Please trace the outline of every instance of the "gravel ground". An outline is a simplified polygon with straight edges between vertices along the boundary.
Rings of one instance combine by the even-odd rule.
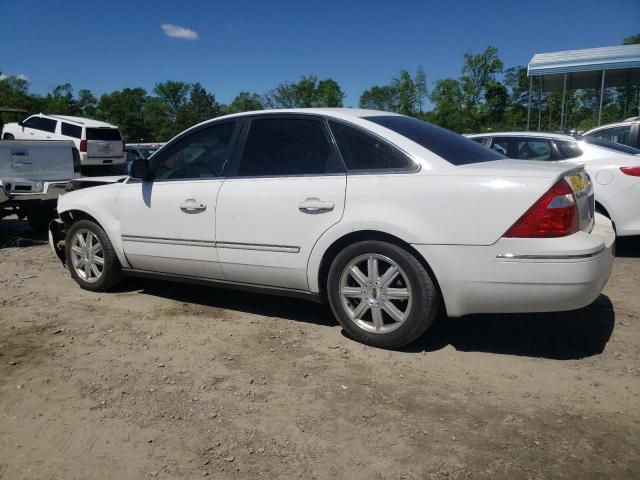
[[[294,300],[169,283],[131,280],[114,293],[96,294],[80,290],[43,242],[15,239],[30,236],[25,223],[12,219],[0,222],[0,479],[209,478],[395,479],[640,478],[640,240],[622,242],[611,280],[593,306],[563,314],[489,315],[439,320],[425,338],[401,351],[386,351],[360,345],[346,338],[326,306]]]

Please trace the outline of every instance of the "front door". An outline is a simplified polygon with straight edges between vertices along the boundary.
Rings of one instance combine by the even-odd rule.
[[[188,133],[170,144],[152,158],[150,167],[154,180],[147,181],[130,180],[122,187],[118,207],[125,255],[134,269],[216,279],[222,279],[215,242],[215,217],[217,198],[223,181],[222,172],[231,153],[237,132],[236,122],[231,121],[218,124],[208,125]]]
[[[218,200],[216,243],[220,262],[226,279],[230,281],[302,290],[308,290],[307,263],[313,245],[329,227],[340,221],[344,209],[346,177],[342,163],[329,139],[328,131],[323,119],[311,116],[274,115],[247,120],[243,133],[242,151],[235,157],[229,176],[222,186]]]

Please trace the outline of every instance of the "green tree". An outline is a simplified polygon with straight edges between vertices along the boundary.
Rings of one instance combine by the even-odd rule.
[[[150,135],[145,127],[144,116],[144,110],[147,99],[147,95],[145,89],[141,88],[126,88],[122,90],[117,90],[107,94],[103,94],[98,101],[96,109],[96,116],[101,119],[119,127],[126,141],[131,142],[137,142],[149,140]]]
[[[189,101],[179,108],[176,117],[176,128],[178,132],[188,128],[203,121],[214,118],[221,115],[222,111],[220,106],[216,100],[214,94],[210,93],[199,83],[191,84]]]
[[[248,111],[261,110],[264,108],[262,96],[243,91],[239,93],[229,105],[224,108],[225,113],[228,114],[243,112]]]
[[[483,122],[483,112],[481,107],[483,102],[486,98],[487,88],[491,85],[495,86],[496,80],[496,75],[502,72],[504,66],[498,55],[497,49],[492,46],[488,46],[482,53],[473,55],[470,51],[464,54],[464,63],[460,80],[464,97],[465,114],[467,126],[474,131],[480,130]]]
[[[411,116],[415,115],[418,99],[416,86],[411,76],[408,71],[403,70],[398,74],[400,75],[393,80],[393,87],[396,93],[397,103],[397,112],[402,114]]]
[[[47,113],[65,115],[76,115],[80,113],[77,102],[74,98],[73,93],[73,88],[70,83],[66,83],[54,87],[47,95],[44,101],[44,107]]]
[[[271,108],[298,108],[321,107],[342,106],[344,95],[338,83],[331,79],[326,79],[319,82],[317,78],[313,75],[303,76],[298,82],[283,82],[265,95],[264,103]]]
[[[143,111],[143,122],[145,131],[148,136],[143,138],[147,141],[155,141],[162,142],[167,141],[178,133],[175,122],[170,121],[168,107],[159,97],[147,97]]]
[[[430,121],[448,129],[458,132],[463,132],[465,128],[465,114],[463,107],[464,94],[461,82],[455,79],[451,78],[437,81],[431,93],[430,98],[434,105],[434,109],[427,117]]]
[[[76,104],[80,113],[83,117],[91,118],[95,116],[96,112],[97,100],[90,90],[86,89],[82,89],[78,92]]]
[[[416,91],[416,95],[418,110],[419,113],[423,113],[423,108],[424,102],[427,98],[428,90],[427,92],[426,76],[425,71],[422,65],[419,65],[416,74],[414,78],[414,82]]]
[[[316,106],[321,107],[343,107],[343,103],[345,95],[340,86],[335,80],[330,78],[321,81],[317,84],[316,91]]]
[[[167,107],[167,113],[171,122],[175,122],[178,111],[187,101],[191,89],[191,85],[185,82],[168,80],[164,82],[156,83],[154,89],[155,94]]]
[[[360,108],[394,112],[398,111],[398,97],[396,89],[394,85],[385,85],[383,86],[374,86],[364,91],[360,96],[359,103]]]

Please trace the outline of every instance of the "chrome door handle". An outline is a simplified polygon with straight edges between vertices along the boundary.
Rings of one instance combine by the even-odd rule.
[[[299,210],[304,213],[319,213],[331,211],[335,208],[334,202],[330,201],[322,201],[315,197],[311,197],[313,198],[308,198],[303,202],[298,205]]]
[[[187,213],[195,213],[205,211],[207,207],[205,203],[199,202],[193,199],[188,199],[183,203],[179,205],[181,210]]]

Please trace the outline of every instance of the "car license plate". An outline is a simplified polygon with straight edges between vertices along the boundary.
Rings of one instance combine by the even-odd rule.
[[[585,189],[586,185],[586,183],[582,175],[580,174],[572,174],[567,177],[570,182],[572,187],[575,192],[579,192]]]
[[[98,151],[103,153],[107,153],[110,152],[111,148],[111,147],[109,144],[105,143],[102,143],[98,144]]]

